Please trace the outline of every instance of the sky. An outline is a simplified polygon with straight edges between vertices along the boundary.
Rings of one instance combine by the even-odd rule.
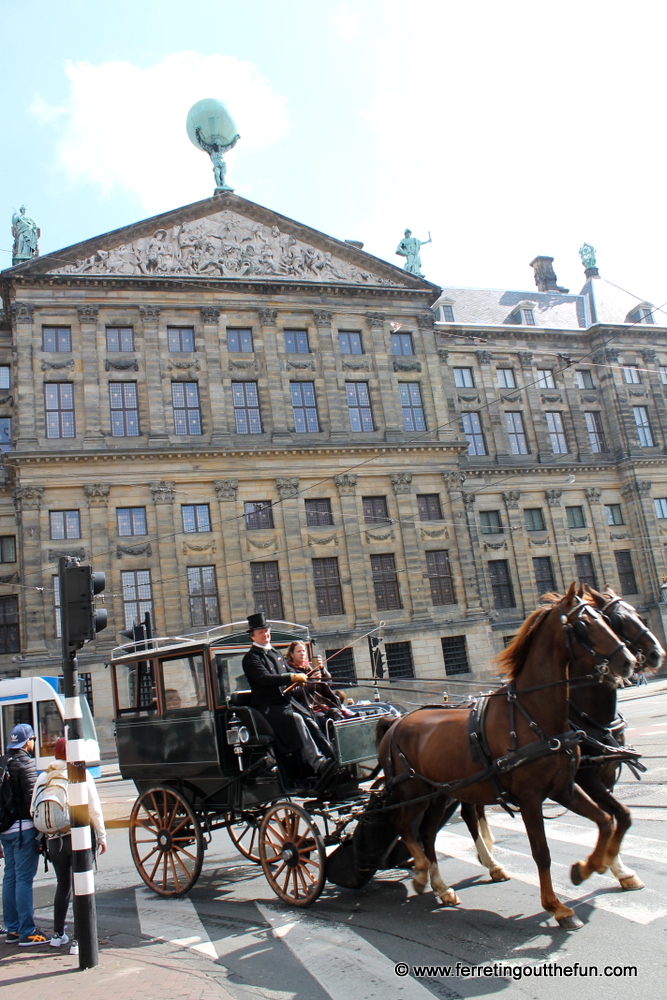
[[[534,0],[410,0],[255,0],[251,4],[217,0],[116,0],[112,5],[73,0],[0,0],[0,269],[11,264],[11,215],[22,203],[41,228],[40,252],[47,253],[213,194],[211,161],[189,143],[184,126],[188,108],[204,96],[225,101],[242,137],[228,156],[228,181],[240,195],[340,239],[363,240],[366,250],[402,267],[395,250],[406,226],[422,241],[424,275],[438,285],[534,289],[531,259],[540,254],[552,255],[559,283],[577,292],[585,279],[577,250],[584,241],[595,246],[601,275],[659,307],[667,298],[663,228],[665,214],[664,61],[666,8],[654,0],[622,5],[586,0],[539,3]]]

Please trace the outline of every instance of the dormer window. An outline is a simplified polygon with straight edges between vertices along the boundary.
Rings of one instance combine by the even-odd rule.
[[[639,307],[635,310],[629,313],[626,319],[626,322],[635,323],[641,323],[650,325],[654,325],[653,310],[648,304]]]
[[[535,326],[536,324],[534,310],[531,303],[529,302],[520,304],[511,315],[509,322],[513,324],[520,325]]]
[[[447,302],[439,304],[435,308],[437,322],[455,322],[455,317],[454,313],[453,302]]]

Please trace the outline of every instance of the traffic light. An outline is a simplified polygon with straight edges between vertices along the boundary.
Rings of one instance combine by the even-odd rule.
[[[93,598],[105,589],[105,574],[101,572],[94,572],[90,566],[70,565],[62,568],[60,575],[61,597],[61,609],[63,632],[69,643],[80,643],[94,639],[97,632],[107,627],[107,609],[96,609]]]
[[[374,678],[381,679],[384,677],[384,658],[380,646],[380,639],[374,636],[369,636],[368,640],[371,659],[372,674]]]

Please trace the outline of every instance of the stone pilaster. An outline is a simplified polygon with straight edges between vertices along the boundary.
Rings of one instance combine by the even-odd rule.
[[[46,614],[53,614],[54,601],[52,575],[42,564],[40,512],[44,486],[18,486],[13,489],[13,500],[16,512],[18,531],[23,543],[19,546],[20,576],[25,588],[19,598],[20,637],[22,657],[43,656],[48,652],[45,642],[46,628]]]
[[[20,409],[21,417],[18,427],[17,447],[32,449],[38,444],[36,414],[36,407],[40,406],[40,427],[44,427],[44,402],[43,391],[39,399],[40,379],[35,370],[33,374],[33,350],[41,350],[41,342],[38,338],[40,333],[33,328],[34,307],[30,304],[16,301],[10,305],[8,310],[13,330],[13,341],[16,354],[16,378],[17,410]]]
[[[248,575],[245,571],[245,562],[241,548],[241,533],[245,530],[244,521],[240,514],[237,498],[239,481],[234,477],[214,481],[213,485],[219,505],[219,513],[220,527],[219,536],[222,540],[222,555],[218,562],[220,573],[218,582],[221,616],[223,621],[234,621],[243,620],[253,610],[252,599]]]
[[[347,545],[349,568],[356,627],[365,627],[374,622],[377,616],[374,601],[371,605],[370,576],[370,565],[362,539],[361,527],[363,522],[363,513],[361,500],[356,494],[357,478],[356,474],[345,473],[334,476],[334,481],[338,491],[342,518]]]
[[[107,381],[101,379],[100,360],[106,353],[105,332],[103,328],[98,329],[98,306],[89,304],[77,307],[81,339],[83,414],[76,413],[77,437],[84,430],[83,440],[85,448],[99,448],[103,443],[103,435],[101,425],[101,407],[105,406],[108,415],[110,400],[102,398],[103,384]]]
[[[266,368],[268,395],[270,399],[269,413],[262,410],[263,429],[270,432],[272,443],[291,443],[292,437],[288,427],[290,423],[285,392],[286,388],[280,361],[285,361],[287,356],[283,344],[278,343],[280,334],[276,327],[277,317],[277,310],[268,308],[260,308],[258,312],[264,344],[264,357]]]
[[[225,391],[223,383],[223,373],[221,363],[219,320],[221,309],[209,306],[200,307],[200,314],[206,359],[206,367],[208,378],[208,394],[211,417],[210,440],[213,447],[224,447],[230,444],[230,435],[225,412]]]
[[[171,387],[167,378],[163,379],[159,360],[160,356],[160,347],[158,337],[158,326],[160,314],[160,306],[141,306],[140,311],[142,324],[146,362],[146,382],[149,404],[149,427],[150,443],[157,446],[166,446],[168,442],[168,433],[167,414],[171,417]]]
[[[187,584],[183,579],[185,575],[178,565],[176,546],[160,544],[158,548],[159,581],[153,581],[153,600],[158,634],[173,634],[175,624],[181,621],[189,623],[189,614],[184,614],[181,608],[187,600]],[[174,508],[175,500],[175,481],[160,481],[148,483],[152,501],[155,506],[156,535],[159,539],[174,537],[181,533],[181,525],[177,523],[177,513]]]
[[[109,530],[109,516],[108,505],[110,490],[110,483],[94,483],[83,486],[83,492],[87,504],[90,523],[91,559],[94,570],[106,571],[109,563],[108,558],[112,543]],[[122,613],[122,601],[114,596],[117,589],[111,585],[111,580],[108,580],[104,596],[104,605],[108,611],[109,629],[100,636],[100,640],[109,642],[124,625]]]
[[[410,597],[412,608],[412,621],[430,620],[432,616],[431,612],[430,595],[426,590],[425,559],[418,541],[417,511],[412,492],[412,472],[397,472],[390,476],[398,510],[405,562],[407,571],[405,589]]]
[[[385,429],[385,440],[390,441],[401,441],[404,435],[402,415],[396,382],[393,371],[393,359],[390,355],[385,330],[385,314],[378,312],[367,312],[366,316],[370,330],[370,334],[377,372],[377,388],[380,401],[382,418]],[[381,414],[375,414],[376,427],[380,427],[381,422],[378,418]]]
[[[442,474],[448,491],[450,508],[452,513],[452,522],[455,526],[456,546],[461,573],[461,577],[457,582],[456,591],[457,603],[465,609],[466,613],[470,611],[477,613],[482,612],[482,604],[488,604],[486,585],[481,565],[481,551],[480,542],[472,508],[475,500],[474,494],[462,491],[465,474],[457,472],[447,472]]]

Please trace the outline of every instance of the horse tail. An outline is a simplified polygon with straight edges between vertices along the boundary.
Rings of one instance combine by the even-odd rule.
[[[376,724],[375,734],[376,740],[376,745],[378,748],[383,738],[392,727],[399,720],[392,716],[387,715],[380,718]]]

